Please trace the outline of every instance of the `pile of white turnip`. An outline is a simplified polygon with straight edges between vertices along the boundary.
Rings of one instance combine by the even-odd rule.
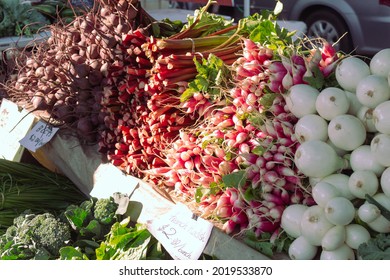
[[[287,206],[282,215],[281,226],[294,240],[289,248],[288,255],[293,259],[358,259],[357,250],[361,244],[365,243],[377,233],[390,233],[390,221],[382,215],[384,209],[390,210],[390,49],[384,49],[373,56],[369,64],[355,56],[346,57],[339,62],[335,70],[335,76],[340,87],[328,87],[320,91],[306,84],[294,85],[286,94],[286,103],[291,112],[300,119],[295,126],[295,134],[300,144],[295,154],[294,162],[300,172],[309,179],[316,205],[312,206],[298,204]]]

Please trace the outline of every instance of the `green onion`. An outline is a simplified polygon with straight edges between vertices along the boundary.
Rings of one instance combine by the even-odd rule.
[[[56,212],[61,211],[71,204],[77,204],[88,198],[89,196],[81,192],[73,182],[68,178],[62,175],[54,173],[47,169],[42,167],[30,164],[15,162],[3,159],[0,159],[0,230],[12,224],[11,217],[15,217],[26,210],[30,210],[34,212]]]

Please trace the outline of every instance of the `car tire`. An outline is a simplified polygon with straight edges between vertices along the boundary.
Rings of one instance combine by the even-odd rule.
[[[317,10],[307,16],[304,20],[307,26],[307,34],[309,38],[317,38],[319,37],[325,39],[332,44],[338,42],[335,45],[336,50],[345,52],[346,53],[351,53],[353,50],[353,44],[351,36],[349,33],[349,30],[341,16],[333,11],[325,10]]]

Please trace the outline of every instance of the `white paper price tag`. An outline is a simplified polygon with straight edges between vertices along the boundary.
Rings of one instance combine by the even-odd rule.
[[[53,138],[55,134],[59,129],[59,128],[51,126],[51,125],[46,123],[42,121],[38,121],[38,122],[29,132],[24,138],[19,141],[22,146],[33,152],[34,152],[41,147],[47,143]]]
[[[156,239],[160,241],[161,243],[174,260],[197,260],[203,251],[209,239],[213,226],[211,223],[194,215],[185,205],[178,203],[167,213],[157,219],[152,221],[147,221],[148,229]]]

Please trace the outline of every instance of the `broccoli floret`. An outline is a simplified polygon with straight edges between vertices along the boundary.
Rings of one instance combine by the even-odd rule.
[[[31,236],[34,241],[41,247],[47,250],[52,256],[57,256],[61,247],[65,246],[66,242],[71,239],[71,235],[69,225],[61,221],[53,215],[49,213],[45,213],[36,216],[32,219],[30,223],[31,231]]]
[[[111,198],[101,198],[97,200],[94,206],[94,216],[97,221],[104,225],[108,225],[113,223],[115,222],[116,212],[118,208],[118,204],[114,201],[113,197],[109,197]]]
[[[52,214],[51,213],[35,214],[27,214],[25,213],[14,219],[14,225],[8,228],[0,241],[0,254],[2,259],[51,259],[59,257],[59,248],[66,246],[67,242],[71,239],[71,231],[69,225],[61,221]]]

